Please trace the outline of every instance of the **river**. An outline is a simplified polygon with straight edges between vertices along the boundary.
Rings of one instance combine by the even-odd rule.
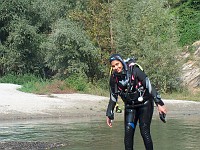
[[[18,150],[29,149],[33,150],[40,149],[76,150],[124,150],[123,139],[124,134],[123,125],[123,117],[118,117],[114,122],[113,127],[109,128],[106,124],[104,118],[93,119],[89,118],[69,119],[48,119],[42,120],[6,121],[2,121],[0,125],[0,149],[13,149]],[[162,123],[158,118],[154,116],[152,121],[151,132],[155,150],[194,150],[199,149],[200,145],[200,139],[199,141],[200,133],[200,119],[199,115],[191,116],[190,114],[186,114],[178,118],[172,117],[167,119],[167,123]],[[137,127],[135,135],[135,150],[144,150],[144,145],[141,137],[139,132],[139,128]]]

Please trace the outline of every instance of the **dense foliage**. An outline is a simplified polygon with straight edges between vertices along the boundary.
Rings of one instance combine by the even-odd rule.
[[[178,49],[177,42],[183,45],[190,44],[199,38],[199,21],[199,2],[194,0],[185,1],[183,0],[168,0],[168,2],[161,0],[81,0],[20,0],[16,1],[10,0],[0,0],[0,57],[0,77],[10,74],[17,75],[31,74],[44,79],[56,77],[62,79],[77,74],[85,78],[90,82],[106,81],[109,73],[108,58],[110,54],[116,52],[120,53],[125,57],[136,56],[155,85],[166,92],[178,89],[179,66],[176,60]],[[178,38],[180,34],[180,41]]]
[[[189,45],[195,41],[199,40],[200,38],[200,1],[198,0],[168,0],[171,2],[169,3],[172,8],[171,10],[175,15],[177,18],[178,24],[179,24],[178,28],[180,36],[180,40],[179,43],[183,46]]]
[[[148,0],[150,1],[142,0],[139,1],[135,0],[128,0],[124,1],[120,0],[116,0],[113,4],[113,23],[116,46],[117,51],[127,57],[134,56],[139,59],[138,62],[140,62],[149,76],[153,82],[158,87],[164,91],[171,90],[168,88],[176,88],[176,84],[171,83],[177,83],[176,78],[178,76],[179,69],[178,64],[176,60],[176,56],[178,52],[177,44],[178,40],[177,36],[176,25],[174,17],[169,13],[169,9],[163,7],[164,3],[162,1],[154,0]]]

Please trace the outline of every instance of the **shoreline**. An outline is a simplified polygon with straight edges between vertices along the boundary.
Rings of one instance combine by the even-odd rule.
[[[105,114],[109,98],[107,97],[85,94],[74,93],[72,94],[59,94],[43,95],[39,95],[28,93],[26,93],[16,90],[22,86],[13,84],[0,83],[0,95],[1,99],[0,108],[0,114],[1,112],[0,119],[2,121],[28,120],[43,119],[66,119],[81,118],[85,119],[89,118],[98,119],[105,119]],[[162,99],[166,105],[168,112],[167,116],[170,118],[178,117],[182,116],[182,117],[190,115],[197,116],[197,118],[200,114],[200,102],[181,100],[168,100]],[[158,117],[158,113],[155,107],[154,117]],[[120,113],[115,115],[120,116]],[[120,106],[123,105],[121,101]]]
[[[75,93],[71,94],[59,94],[43,95],[39,95],[28,93],[26,93],[16,90],[22,86],[13,84],[8,84],[0,83],[0,95],[1,99],[0,108],[0,120],[5,120],[34,119],[57,118],[69,118],[78,117],[97,116],[105,114],[105,110],[107,103],[107,97],[84,94]]]

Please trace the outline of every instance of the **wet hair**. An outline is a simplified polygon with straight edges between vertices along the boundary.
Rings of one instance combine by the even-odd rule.
[[[121,62],[123,61],[123,60],[120,54],[112,54],[109,59],[110,63],[115,60],[117,60]]]
[[[127,71],[127,66],[123,59],[122,58],[120,54],[112,54],[109,59],[109,61],[110,63],[115,60],[117,60],[121,62],[125,70]]]

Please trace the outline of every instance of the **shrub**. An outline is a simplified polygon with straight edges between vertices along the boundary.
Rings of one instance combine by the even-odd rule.
[[[8,75],[1,77],[0,80],[1,83],[10,83],[22,85],[27,83],[30,82],[34,82],[41,81],[42,79],[32,74],[19,75],[9,74]]]

